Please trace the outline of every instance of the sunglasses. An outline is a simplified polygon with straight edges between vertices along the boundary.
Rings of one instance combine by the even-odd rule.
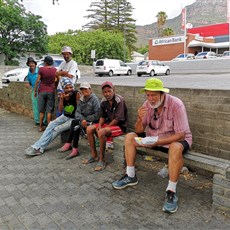
[[[157,116],[157,109],[154,109],[154,114],[151,116],[150,121],[148,125],[150,129],[155,130],[159,130],[162,124],[163,118],[162,116],[161,119],[159,119],[160,117]],[[154,125],[152,125],[151,121],[154,120]]]

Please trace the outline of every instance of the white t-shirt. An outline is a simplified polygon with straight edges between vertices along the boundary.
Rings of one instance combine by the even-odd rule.
[[[73,75],[73,78],[70,78],[74,84],[76,81],[76,73],[78,69],[78,66],[76,62],[77,61],[71,60],[69,62],[63,61],[59,66],[57,70],[58,71],[68,71],[69,74]]]

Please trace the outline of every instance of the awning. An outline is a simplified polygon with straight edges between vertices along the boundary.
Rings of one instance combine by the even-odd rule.
[[[228,48],[229,46],[229,42],[213,43],[207,43],[195,40],[192,40],[188,45],[188,47],[199,47],[214,48]]]

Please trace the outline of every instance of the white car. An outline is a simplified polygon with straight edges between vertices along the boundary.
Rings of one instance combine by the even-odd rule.
[[[219,57],[221,58],[230,58],[230,51],[224,51],[222,55],[222,56]]]
[[[97,74],[99,76],[107,75],[111,77],[114,75],[128,75],[128,76],[132,74],[132,70],[131,67],[124,63],[123,61],[115,59],[98,59],[95,64],[95,74]]]
[[[195,57],[195,59],[206,59],[217,58],[217,56],[215,52],[199,52]]]
[[[138,77],[141,77],[143,75],[155,76],[159,74],[168,75],[170,74],[170,67],[162,63],[161,61],[157,60],[144,60],[140,62],[139,62],[136,68],[136,72]]]
[[[195,55],[192,53],[184,53],[186,54],[182,53],[184,54],[180,54],[173,59],[171,60],[175,61],[179,61],[190,60],[195,59]]]
[[[27,75],[30,67],[26,66],[25,67],[19,68],[14,69],[9,71],[5,73],[4,74],[2,78],[2,83],[7,84],[11,82],[20,81],[20,82],[27,81]],[[54,59],[54,64],[53,66],[57,68],[61,63],[64,60],[62,59]],[[39,60],[37,66],[39,67],[44,66],[44,62]],[[78,70],[77,73],[77,79],[80,79],[80,70]]]

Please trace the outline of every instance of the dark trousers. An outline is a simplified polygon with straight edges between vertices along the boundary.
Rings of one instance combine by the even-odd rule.
[[[72,119],[71,126],[69,136],[67,140],[67,143],[71,143],[73,140],[73,146],[74,148],[78,148],[79,137],[81,132],[82,126],[80,124],[79,120],[75,120],[77,119],[73,120]]]

